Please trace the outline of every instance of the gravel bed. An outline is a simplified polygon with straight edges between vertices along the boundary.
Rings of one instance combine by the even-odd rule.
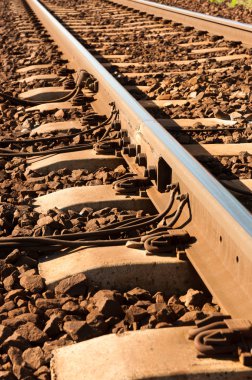
[[[201,157],[200,161],[205,163],[208,168],[217,178],[221,180],[248,179],[252,179],[252,155],[250,155],[246,152],[241,152],[239,156],[227,156]]]
[[[50,380],[50,360],[54,349],[99,336],[110,333],[120,334],[127,331],[188,325],[192,324],[196,319],[201,319],[219,310],[218,306],[212,303],[209,294],[200,290],[189,289],[186,294],[169,294],[169,288],[166,295],[160,292],[154,294],[146,289],[136,288],[121,292],[115,290],[101,289],[95,284],[90,282],[84,274],[77,274],[61,281],[54,290],[47,289],[44,279],[37,273],[38,255],[16,249],[1,260],[0,281],[0,332],[1,342],[0,377],[7,380],[22,379],[31,379]]]
[[[1,147],[7,148],[18,151],[29,152],[33,152],[47,150],[51,148],[58,148],[73,145],[81,144],[85,142],[92,143],[93,139],[90,139],[91,133],[84,137],[82,132],[88,127],[95,124],[97,126],[99,120],[104,120],[104,118],[96,115],[92,112],[81,112],[74,110],[70,111],[61,109],[55,112],[40,112],[38,111],[26,113],[22,109],[22,107],[8,107],[2,114],[0,118],[1,131],[0,134],[0,141]],[[69,121],[72,120],[80,120],[81,130],[74,128],[70,128],[66,131],[57,131],[40,134],[33,133],[31,136],[30,134],[36,127],[43,126],[44,124],[63,121]],[[90,118],[92,122],[86,120]],[[44,141],[43,139],[48,139]]]
[[[122,164],[113,170],[106,167],[99,168],[94,172],[89,172],[85,169],[70,170],[66,168],[48,172],[45,176],[37,171],[30,170],[27,174],[25,160],[19,158],[15,158],[5,164],[5,169],[1,170],[0,175],[1,179],[0,198],[2,204],[7,203],[3,208],[7,208],[6,212],[9,214],[7,204],[12,204],[17,206],[26,214],[32,211],[32,206],[34,198],[40,196],[51,193],[60,189],[64,189],[72,187],[89,186],[95,186],[112,183],[120,177],[128,172]],[[22,224],[19,213],[14,217],[16,209],[14,206],[12,213],[5,225],[4,210],[1,216],[2,222],[0,235],[5,237],[7,228],[9,232],[10,222],[12,230],[18,222]],[[36,218],[30,218],[33,226],[40,215],[36,211]],[[31,225],[26,232],[30,235],[34,234]],[[18,235],[20,236],[23,232],[19,230]],[[27,210],[25,206],[30,206],[31,208]],[[14,232],[11,233],[14,237]],[[1,163],[3,166],[3,159]]]
[[[54,208],[49,210],[45,213],[38,212],[33,206],[17,205],[9,203],[1,203],[0,208],[1,227],[0,234],[1,237],[41,236],[60,235],[74,233],[95,231],[99,228],[104,227],[112,223],[120,222],[128,219],[129,218],[138,218],[146,215],[142,210],[138,211],[130,210],[120,210],[116,208],[107,207],[96,211],[89,207],[85,207],[79,212],[69,209],[65,211]]]
[[[120,221],[127,217],[127,215],[140,217],[144,213],[127,210],[123,211],[115,209],[106,208],[99,211],[95,211],[90,208],[84,208],[80,213],[70,210],[64,212],[57,209],[49,210],[45,215],[34,210],[33,203],[34,198],[40,196],[54,192],[60,189],[83,186],[96,186],[106,184],[110,184],[128,172],[124,166],[120,165],[113,170],[106,167],[102,167],[93,172],[89,172],[84,169],[69,170],[65,168],[50,172],[44,175],[38,171],[26,170],[26,161],[21,158],[15,158],[4,164],[4,160],[1,161],[2,169],[0,173],[1,179],[0,198],[1,202],[0,211],[1,228],[0,232],[0,236],[42,236],[56,234],[72,233],[95,230],[108,224],[108,223]]]
[[[1,173],[0,201],[1,205],[1,236],[36,236],[94,230],[113,221],[119,221],[131,216],[141,216],[142,212],[136,212],[128,210],[104,209],[100,212],[85,208],[80,214],[68,209],[66,213],[56,209],[44,214],[35,211],[32,205],[35,197],[51,193],[57,190],[80,186],[92,186],[112,183],[120,177],[128,173],[128,168],[121,165],[113,170],[104,166],[91,173],[84,169],[70,170],[65,168],[44,174],[37,171],[27,170],[27,157],[2,157],[0,161]],[[38,112],[40,111],[28,112],[24,106],[11,105],[9,101],[1,102],[0,126],[1,124],[0,140],[1,148],[4,153],[10,151],[25,154],[31,154],[48,150],[52,152],[52,148],[65,148],[69,146],[76,147],[86,141],[92,144],[104,135],[104,128],[98,129],[92,134],[88,132],[84,139],[83,134],[75,133],[73,138],[60,138],[77,131],[73,130],[43,134],[42,138],[47,138],[46,142],[38,140],[42,137],[38,135],[29,136],[31,132],[38,126],[51,122],[74,120],[78,119],[82,126],[82,130],[91,128],[103,122],[106,117],[95,114],[90,105],[86,104],[80,111],[76,109]],[[53,63],[59,59],[60,54],[53,44],[48,44],[46,39],[42,44],[39,52],[32,47],[25,49],[27,34],[22,35],[18,30],[10,27],[10,23],[15,23],[21,20],[28,22],[30,18],[19,10],[18,16],[5,9],[2,14],[6,22],[2,30],[3,42],[1,53],[4,57],[4,71],[9,75],[7,81],[0,79],[0,85],[5,85],[5,89],[14,96],[19,92],[14,89],[21,75],[15,71],[20,66],[32,63],[43,63],[42,56],[48,51],[48,62]],[[15,41],[13,52],[8,49],[11,39]],[[24,57],[30,57],[31,52],[34,60],[27,62]],[[39,36],[44,36],[43,31],[39,31]],[[23,37],[21,46],[18,37]],[[18,90],[28,88],[20,86]],[[11,68],[8,66],[7,62],[11,62]],[[21,51],[20,55],[18,48],[19,44]],[[56,65],[57,70],[61,67]]]
[[[251,128],[249,125],[245,130],[242,126],[240,131],[239,129],[239,125],[235,124],[235,128],[225,127],[218,125],[208,128],[213,130],[206,131],[203,129],[207,129],[200,123],[195,123],[193,127],[178,131],[174,130],[168,131],[182,144],[194,144],[198,142],[202,144],[210,144],[219,143],[217,144],[244,143],[251,142],[252,139]]]
[[[181,8],[214,16],[233,20],[245,23],[252,24],[252,11],[251,7],[246,7],[242,5],[237,5],[234,7],[230,7],[231,2],[230,0],[226,0],[222,2],[212,2],[208,0],[197,0],[192,2],[183,0],[152,0],[159,3],[167,5]]]

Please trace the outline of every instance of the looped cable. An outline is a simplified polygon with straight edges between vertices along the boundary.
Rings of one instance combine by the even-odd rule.
[[[0,92],[0,97],[1,97],[13,104],[17,105],[30,106],[34,106],[42,104],[60,102],[64,102],[69,100],[77,94],[81,90],[82,86],[82,81],[85,74],[84,70],[81,70],[77,79],[75,88],[66,95],[63,97],[57,99],[51,100],[45,100],[35,101],[23,99],[17,98],[19,97],[14,97],[10,95],[3,92]]]
[[[77,92],[79,88],[80,87],[75,87],[72,91],[65,96],[58,99],[50,100],[33,101],[19,98],[18,97],[14,97],[10,95],[3,92],[0,92],[0,97],[1,97],[6,100],[8,100],[11,104],[15,105],[30,106],[34,106],[42,104],[59,102],[63,102],[67,101],[73,97]]]

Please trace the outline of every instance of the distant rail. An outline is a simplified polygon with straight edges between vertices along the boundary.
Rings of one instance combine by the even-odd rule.
[[[246,44],[252,46],[252,39],[251,35],[252,31],[252,25],[239,22],[232,20],[191,11],[184,9],[166,5],[146,0],[111,0],[111,2],[127,6],[130,6],[141,11],[150,12],[156,16],[161,17],[195,27],[197,29],[207,30],[212,33],[221,35],[231,40],[239,40]]]

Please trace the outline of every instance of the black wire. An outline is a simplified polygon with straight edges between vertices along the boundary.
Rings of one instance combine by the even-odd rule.
[[[172,228],[179,218],[182,212],[184,207],[188,202],[188,196],[186,196],[180,203],[173,218],[170,221],[165,227],[170,228]]]
[[[31,241],[31,238],[25,236],[22,241],[16,241],[16,238],[12,239],[3,243],[2,243],[0,238],[0,247],[13,247],[18,248],[35,247],[53,246],[66,247],[95,246],[111,246],[122,245],[126,243],[129,239],[127,238],[122,239],[102,240],[95,240],[91,241],[85,240],[77,240],[73,241],[69,240],[51,239],[42,237],[35,237],[36,241]],[[131,241],[140,241],[140,237],[129,238]]]
[[[171,195],[169,203],[167,207],[164,211],[153,218],[153,219],[132,225],[123,227],[118,229],[118,230],[113,228],[113,222],[110,226],[110,230],[102,230],[102,229],[91,232],[78,233],[59,235],[53,235],[42,237],[24,237],[0,238],[0,246],[4,246],[6,242],[7,243],[23,243],[24,247],[28,243],[51,245],[52,244],[56,244],[60,241],[65,241],[66,245],[70,242],[77,241],[83,245],[87,242],[88,245],[96,244],[101,244],[96,242],[101,242],[104,240],[97,240],[98,238],[103,237],[109,239],[110,236],[116,234],[121,234],[125,232],[136,231],[138,229],[149,226],[155,222],[156,223],[160,221],[170,210],[173,204],[178,187],[177,186],[171,191]],[[93,239],[95,240],[92,242],[84,240],[79,241],[86,238]],[[109,244],[112,240],[107,240]]]
[[[80,131],[75,133],[64,135],[47,137],[35,139],[16,140],[11,139],[9,140],[0,140],[0,145],[3,144],[25,144],[43,142],[66,139],[69,139],[75,137],[79,135],[87,134],[88,133],[85,129],[85,131]]]
[[[112,111],[109,117],[103,122],[97,126],[93,128],[84,131],[80,131],[75,133],[61,136],[54,136],[46,138],[33,139],[29,140],[2,140],[0,141],[0,145],[3,144],[23,144],[33,143],[33,144],[38,142],[49,141],[59,140],[68,138],[72,138],[79,135],[91,134],[98,129],[106,125],[110,122],[112,118],[116,111]],[[5,152],[16,154],[18,154],[19,153],[11,150],[5,150]],[[1,149],[0,147],[0,151],[1,153]],[[19,152],[22,153],[24,152]]]
[[[22,99],[0,92],[0,97],[1,97],[13,104],[17,105],[30,106],[34,106],[42,104],[59,102],[63,102],[68,100],[74,96],[77,92],[79,89],[79,87],[77,85],[71,92],[65,96],[61,98],[52,100],[42,101],[34,101],[23,99]]]
[[[65,148],[58,148],[44,151],[36,152],[19,152],[11,151],[13,152],[8,151],[2,152],[3,149],[0,149],[0,157],[21,157],[38,156],[53,155],[51,154],[66,153],[72,151],[74,151],[90,149],[93,147],[92,144],[80,144],[80,145],[64,147]]]

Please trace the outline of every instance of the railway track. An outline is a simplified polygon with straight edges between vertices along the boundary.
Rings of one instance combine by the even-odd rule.
[[[251,114],[251,26],[217,20],[188,12],[181,16],[177,10],[142,1],[110,1],[82,2],[15,0],[3,3],[1,31],[2,36],[1,113],[0,149],[2,174],[1,201],[1,346],[1,378],[75,379],[206,378],[246,379],[251,377],[251,269]],[[197,320],[197,329],[187,327]],[[206,357],[199,359],[197,352]]]

